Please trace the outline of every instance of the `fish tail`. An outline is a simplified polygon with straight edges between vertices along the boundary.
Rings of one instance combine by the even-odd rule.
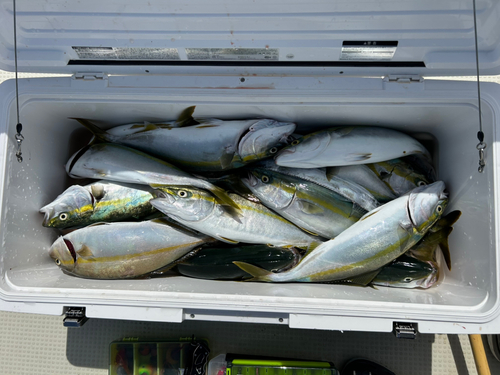
[[[451,271],[451,257],[448,242],[448,238],[453,229],[452,227],[442,229],[440,232],[437,232],[441,234],[440,236],[439,245],[447,266],[450,271]]]
[[[108,142],[109,141],[109,137],[107,133],[92,122],[90,120],[79,118],[69,118],[75,120],[85,127],[90,131],[91,131],[96,138],[102,141]]]
[[[273,281],[272,277],[273,273],[271,272],[256,266],[243,262],[237,261],[233,261],[233,265],[234,264],[244,271],[253,276],[253,278],[246,281],[258,281],[269,282]]]
[[[449,213],[438,220],[431,229],[432,232],[436,232],[448,227],[450,227],[457,222],[461,215],[461,211],[457,210],[454,211]]]

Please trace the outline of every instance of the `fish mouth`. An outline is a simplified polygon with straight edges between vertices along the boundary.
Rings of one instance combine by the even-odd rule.
[[[51,219],[50,219],[54,211],[47,206],[40,208],[39,213],[40,213],[44,215],[44,220],[43,218],[42,226],[47,227],[51,226],[49,224]]]
[[[249,171],[247,178],[242,178],[242,182],[246,185],[250,187],[254,187],[257,186],[258,182],[258,180],[251,171],[250,173]]]
[[[175,210],[173,208],[173,203],[176,201],[168,194],[166,194],[165,198],[161,197],[154,199],[150,200],[149,203],[155,208],[161,212],[167,215],[168,215],[176,212],[170,212]]]
[[[437,282],[439,277],[439,273],[437,268],[433,268],[432,272],[425,278],[422,279],[417,283],[418,287],[426,289],[431,287],[432,286]]]

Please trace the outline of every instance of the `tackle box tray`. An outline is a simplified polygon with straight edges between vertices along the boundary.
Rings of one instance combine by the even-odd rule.
[[[478,174],[478,102],[476,82],[423,79],[422,75],[475,75],[475,54],[472,1],[452,1],[390,1],[293,4],[280,0],[249,2],[220,0],[208,3],[202,1],[98,2],[93,0],[76,5],[55,0],[48,3],[30,2],[17,4],[19,70],[30,72],[65,73],[69,76],[19,80],[19,108],[23,130],[23,163],[16,162],[16,121],[15,81],[7,81],[0,86],[0,310],[60,315],[70,307],[84,307],[87,317],[176,322],[191,320],[254,322],[281,324],[296,328],[372,331],[392,331],[396,322],[418,324],[418,331],[426,333],[500,333],[498,192],[499,182],[498,138],[500,85],[481,83],[482,123],[487,146],[485,171]],[[200,280],[183,277],[133,280],[91,280],[64,275],[47,254],[58,233],[42,226],[38,210],[72,184],[63,167],[71,155],[88,141],[91,135],[70,117],[97,119],[111,126],[125,123],[173,119],[190,105],[196,105],[196,116],[229,119],[264,117],[296,122],[299,134],[334,125],[374,125],[397,129],[427,142],[432,153],[440,180],[445,182],[450,194],[449,212],[460,209],[463,213],[449,239],[452,265],[439,286],[428,290],[379,289],[323,284],[274,284]],[[478,42],[482,73],[498,74],[500,63],[498,10],[500,3],[478,0]],[[12,2],[1,0],[0,69],[14,70]]]

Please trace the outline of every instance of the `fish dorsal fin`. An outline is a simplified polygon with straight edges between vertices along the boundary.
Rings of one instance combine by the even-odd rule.
[[[338,174],[338,171],[340,167],[330,167],[326,169],[326,177],[328,181],[329,181]]]
[[[179,116],[176,122],[176,126],[179,127],[184,127],[190,125],[195,121],[192,116],[195,110],[196,106],[190,106],[183,110]]]
[[[222,120],[214,118],[194,118],[194,122],[195,121],[199,124],[194,126],[197,128],[201,128],[218,126],[222,124]]]
[[[94,136],[101,141],[108,142],[108,138],[107,133],[91,121],[86,119],[78,118],[69,118],[78,121],[79,123],[85,127],[90,131],[91,131]]]
[[[82,247],[78,250],[76,252],[80,257],[86,260],[93,260],[94,258],[94,256],[90,248],[86,245],[82,245]]]
[[[299,199],[297,201],[300,210],[304,213],[310,215],[317,215],[322,214],[324,213],[324,209],[320,206],[311,202],[305,200]]]
[[[104,185],[103,185],[99,183],[91,185],[91,192],[95,199],[97,200],[101,200],[105,195],[105,190]]]

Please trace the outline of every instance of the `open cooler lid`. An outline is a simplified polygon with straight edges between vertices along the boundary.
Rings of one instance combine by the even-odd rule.
[[[18,71],[30,72],[71,73],[86,71],[125,74],[149,73],[214,72],[226,71],[235,74],[251,69],[284,73],[297,72],[303,67],[328,73],[366,75],[409,74],[432,75],[476,75],[473,11],[473,0],[342,0],[333,2],[329,0],[294,2],[286,0],[174,0],[124,1],[120,0],[68,2],[64,0],[34,1],[19,1],[17,5]],[[500,74],[500,2],[493,0],[477,0],[478,45],[481,74]],[[2,7],[0,15],[0,69],[14,71],[13,24],[13,0],[0,0]]]

